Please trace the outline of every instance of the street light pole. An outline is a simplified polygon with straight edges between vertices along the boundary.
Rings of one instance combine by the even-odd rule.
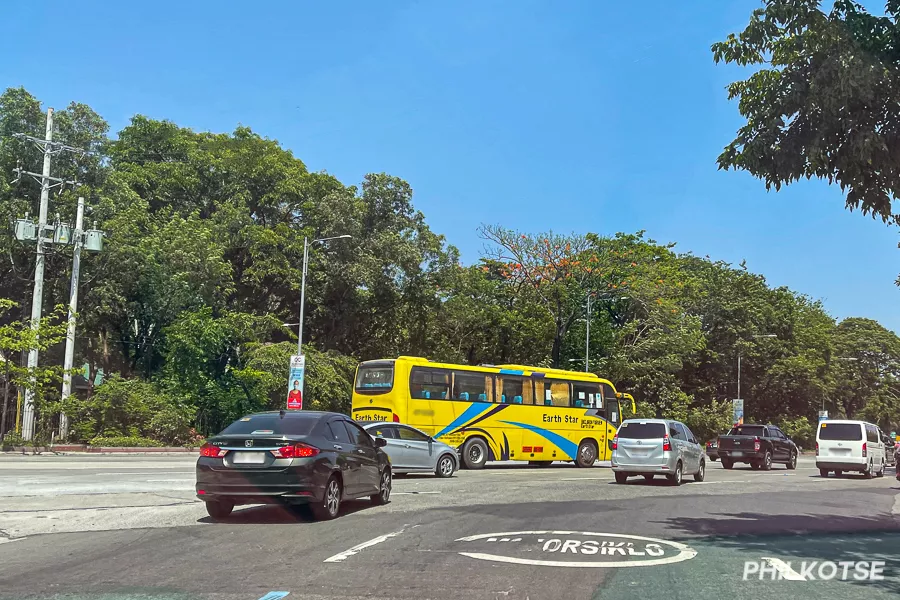
[[[589,372],[589,352],[590,336],[591,314],[591,299],[592,295],[589,293],[587,296],[587,308],[586,331],[585,361],[585,372]]]
[[[303,326],[304,320],[305,298],[305,281],[307,272],[308,252],[309,245],[319,243],[340,239],[351,239],[352,235],[347,234],[338,236],[316,239],[309,243],[308,237],[304,237],[304,247],[301,286],[301,299],[298,329],[298,355],[302,355]]]

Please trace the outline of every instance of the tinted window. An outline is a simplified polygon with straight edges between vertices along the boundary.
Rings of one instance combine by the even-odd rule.
[[[666,428],[664,424],[659,423],[631,422],[627,422],[622,424],[617,433],[620,438],[633,439],[662,439],[666,433]]]
[[[429,437],[420,432],[404,427],[399,428],[399,438],[403,440],[414,441],[428,441]]]
[[[873,442],[878,442],[879,440],[878,434],[876,428],[872,425],[868,425],[866,426],[868,437],[868,441]]]
[[[548,405],[567,407],[571,406],[570,401],[570,387],[568,381],[563,381],[546,379],[544,384],[545,386],[545,398],[544,405]]]
[[[449,392],[450,372],[436,369],[419,367],[415,367],[411,370],[410,383],[410,393],[412,398],[421,399],[447,399]]]
[[[849,441],[860,441],[863,439],[862,432],[862,428],[859,424],[845,423],[821,423],[819,431],[819,439],[826,440]]]
[[[490,401],[492,394],[492,381],[491,376],[477,373],[472,373],[456,371],[454,376],[453,399],[467,399],[471,401],[485,400]],[[481,398],[482,394],[486,397]],[[468,398],[462,395],[466,394]]]
[[[505,400],[506,403],[512,403],[515,401],[523,400],[523,381],[521,378],[513,377],[503,377],[501,380],[501,400]]]
[[[584,407],[598,408],[602,408],[603,404],[599,386],[595,385],[575,382],[573,385],[573,391],[576,402],[580,401]]]
[[[363,393],[370,392],[389,391],[393,386],[393,382],[394,368],[392,363],[386,363],[370,366],[361,366],[358,368],[355,386],[356,390]]]
[[[694,435],[688,427],[683,425],[688,441],[692,440],[697,441],[695,436]]]
[[[687,440],[686,436],[682,427],[679,423],[671,423],[669,430],[669,435],[674,439],[685,441]]]
[[[388,425],[386,426],[375,426],[367,428],[366,430],[370,435],[387,439],[398,439],[397,427]]]
[[[337,442],[350,444],[352,442],[350,436],[340,420],[335,420],[328,423],[327,430],[327,435],[332,440]]]
[[[740,426],[732,428],[728,434],[732,436],[752,436],[765,437],[766,428],[762,426],[755,426],[752,425],[748,426]]]
[[[249,435],[255,433],[266,435],[308,435],[319,420],[319,415],[301,414],[291,413],[282,417],[278,414],[251,415],[234,422],[221,432],[224,435]]]
[[[364,429],[357,425],[348,421],[343,421],[351,438],[352,442],[359,446],[364,446],[373,447],[374,445],[371,437]]]

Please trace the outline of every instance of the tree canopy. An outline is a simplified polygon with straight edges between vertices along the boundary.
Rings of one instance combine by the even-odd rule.
[[[730,400],[737,395],[737,358],[742,357],[741,389],[749,419],[778,422],[796,435],[809,437],[819,407],[847,416],[866,415],[888,428],[896,427],[900,342],[895,334],[864,318],[836,323],[819,302],[785,288],[773,288],[746,268],[678,252],[674,244],[654,241],[641,232],[568,234],[511,230],[502,224],[486,225],[479,232],[488,246],[477,264],[461,264],[457,250],[431,228],[414,205],[411,185],[396,176],[373,172],[357,185],[346,185],[329,174],[311,172],[290,151],[242,126],[229,134],[202,133],[138,115],[113,139],[104,120],[87,106],[74,103],[57,114],[60,141],[100,151],[88,160],[62,154],[53,169],[79,179],[98,226],[108,233],[103,253],[83,255],[75,365],[87,364],[86,391],[71,407],[74,438],[126,439],[134,443],[185,443],[216,430],[248,411],[282,407],[289,355],[296,351],[295,323],[298,317],[304,240],[348,234],[353,237],[310,246],[304,340],[308,363],[305,405],[323,409],[348,411],[354,367],[360,360],[411,355],[458,363],[515,363],[583,369],[588,296],[592,300],[589,368],[636,396],[641,414],[681,417],[701,436],[713,436],[730,423]],[[7,219],[36,213],[39,189],[31,180],[9,183],[18,160],[30,166],[40,160],[33,148],[10,136],[14,131],[41,135],[45,124],[40,102],[21,88],[0,94],[0,175],[0,213]],[[35,253],[7,233],[0,242],[0,348],[13,388],[28,375],[17,366],[26,337]],[[63,304],[68,301],[70,258],[65,248],[52,248],[47,260],[44,306]],[[60,314],[49,316],[41,365],[62,364]],[[72,222],[77,197],[68,189],[53,197],[51,211]],[[42,396],[55,411],[52,386],[44,385]],[[100,371],[107,381],[93,390]]]

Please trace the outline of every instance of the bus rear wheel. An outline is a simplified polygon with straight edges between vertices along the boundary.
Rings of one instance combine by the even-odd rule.
[[[488,449],[486,443],[480,438],[475,437],[467,440],[463,446],[462,456],[463,462],[467,469],[471,469],[475,470],[483,468],[486,462]]]
[[[583,440],[578,448],[575,463],[577,467],[588,467],[592,466],[597,459],[597,448],[594,442],[590,440]]]

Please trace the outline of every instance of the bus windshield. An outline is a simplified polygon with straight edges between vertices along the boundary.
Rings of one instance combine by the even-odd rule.
[[[393,387],[394,367],[392,363],[384,363],[365,365],[360,365],[357,374],[355,386],[356,391],[360,393],[389,391]]]

